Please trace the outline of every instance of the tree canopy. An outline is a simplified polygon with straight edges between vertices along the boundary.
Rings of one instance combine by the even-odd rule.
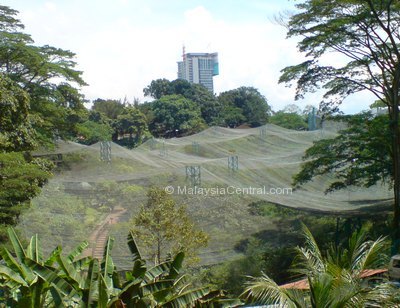
[[[315,92],[322,87],[325,91],[324,97],[319,108],[324,112],[335,112],[346,97],[356,92],[367,91],[386,104],[388,108],[392,158],[393,162],[394,196],[394,206],[393,235],[394,239],[400,239],[400,141],[399,118],[400,92],[400,31],[399,27],[400,19],[400,6],[398,1],[386,0],[331,0],[327,1],[317,0],[309,0],[296,4],[298,11],[290,17],[286,25],[288,29],[288,37],[300,36],[298,49],[309,58],[305,61],[296,65],[287,67],[282,70],[281,82],[289,83],[293,80],[297,80],[296,98],[302,98],[306,92]],[[332,65],[332,61],[326,61],[325,55],[333,52],[342,55],[336,65]]]
[[[138,108],[134,107],[126,107],[120,115],[118,115],[113,125],[115,127],[118,137],[123,137],[120,139],[128,139],[127,142],[121,144],[126,145],[130,148],[141,144],[144,139],[150,135],[148,129],[147,120],[145,116]],[[125,138],[126,134],[130,137]],[[114,140],[117,142],[119,140]]]
[[[229,118],[225,118],[225,122],[228,126],[233,127],[246,123],[253,127],[254,127],[266,124],[269,114],[270,116],[271,109],[265,97],[256,89],[252,87],[241,87],[236,89],[224,92],[223,92],[218,96],[218,100],[222,103],[224,109],[229,110]],[[232,113],[239,113],[239,110],[243,117],[236,116],[232,118]],[[235,123],[231,122],[231,118],[235,119]]]
[[[269,120],[269,123],[277,125],[285,128],[297,130],[306,130],[307,128],[307,124],[304,118],[301,116],[295,113],[286,113],[282,111],[278,111],[271,116]]]
[[[152,134],[157,137],[176,137],[188,135],[198,132],[204,129],[206,125],[204,121],[201,117],[201,110],[194,102],[181,95],[166,95],[153,102],[151,107],[153,116],[149,125],[149,128]]]
[[[193,223],[187,213],[186,207],[182,205],[178,206],[172,197],[167,194],[164,190],[152,187],[148,190],[147,197],[147,203],[142,206],[138,214],[133,220],[132,233],[150,250],[149,253],[156,263],[160,263],[169,253],[175,254],[180,251],[184,251],[190,261],[198,261],[196,253],[199,248],[207,245],[208,241],[208,236],[205,232],[196,229]]]
[[[367,112],[352,116],[342,117],[341,120],[346,122],[348,127],[340,132],[338,136],[332,139],[324,139],[315,141],[312,147],[307,150],[304,157],[305,162],[302,166],[300,172],[294,176],[294,185],[298,185],[310,181],[319,175],[330,174],[335,174],[335,180],[326,188],[326,192],[332,191],[345,188],[349,186],[356,186],[369,187],[378,183],[388,183],[390,187],[393,183],[393,170],[390,135],[387,115],[373,116],[370,112]]]
[[[0,190],[1,199],[0,206],[1,227],[0,233],[3,237],[5,226],[16,224],[22,208],[29,206],[29,201],[39,193],[40,189],[51,175],[52,163],[44,159],[32,157],[30,152],[40,145],[48,145],[54,142],[54,136],[70,137],[76,135],[77,125],[82,119],[86,112],[83,104],[84,100],[78,88],[86,84],[81,77],[81,72],[75,69],[74,54],[69,51],[46,45],[42,46],[36,46],[30,35],[23,32],[24,26],[16,17],[18,12],[6,6],[0,6],[0,159],[1,163]]]
[[[32,125],[43,139],[52,139],[55,131],[62,136],[68,136],[72,128],[65,123],[69,114],[84,111],[83,98],[77,88],[86,84],[81,77],[81,72],[75,69],[76,64],[74,60],[75,55],[73,52],[46,45],[42,46],[35,45],[30,35],[23,32],[24,26],[16,17],[17,11],[5,6],[0,6],[0,72],[19,85],[30,96],[30,112],[35,119]]]

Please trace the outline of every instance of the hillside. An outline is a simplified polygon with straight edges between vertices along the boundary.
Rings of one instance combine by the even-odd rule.
[[[279,194],[270,194],[270,189],[291,188],[291,176],[298,171],[304,151],[317,139],[333,137],[336,133],[334,128],[310,132],[289,130],[273,125],[267,125],[261,128],[247,129],[233,129],[214,127],[188,137],[164,140],[150,140],[132,151],[112,143],[111,150],[112,163],[100,161],[100,145],[85,146],[69,142],[59,142],[57,149],[47,152],[62,154],[64,163],[61,169],[50,182],[28,211],[22,216],[19,228],[28,236],[34,233],[42,234],[41,238],[48,238],[52,247],[52,242],[65,245],[72,245],[80,240],[86,239],[114,208],[127,210],[117,223],[106,228],[124,244],[130,218],[145,201],[146,188],[152,185],[164,187],[173,186],[175,199],[188,205],[188,210],[198,226],[211,235],[210,246],[201,253],[202,262],[208,265],[236,255],[232,249],[238,242],[253,233],[274,228],[264,217],[251,215],[248,206],[251,202],[262,200],[283,206],[330,213],[351,213],[371,210],[389,203],[391,195],[387,188],[378,186],[368,189],[351,189],[327,195],[322,193],[330,177],[320,178],[291,193]],[[200,166],[201,182],[197,190],[191,190],[192,186],[186,175],[186,166]],[[129,258],[124,247],[115,247],[116,260],[122,263]],[[238,156],[238,171],[228,170],[228,156]],[[58,221],[44,230],[42,219]],[[233,193],[237,188],[244,193]],[[186,190],[186,194],[179,194]]]

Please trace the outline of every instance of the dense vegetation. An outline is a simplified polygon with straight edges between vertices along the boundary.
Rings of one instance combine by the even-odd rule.
[[[316,141],[305,154],[305,162],[293,183],[299,185],[325,174],[335,174],[337,180],[327,186],[327,192],[352,186],[370,187],[382,181],[393,186],[394,202],[392,214],[381,212],[373,217],[333,217],[294,211],[261,202],[249,204],[249,211],[254,215],[273,218],[278,231],[262,231],[239,243],[236,248],[243,256],[208,268],[193,269],[195,283],[202,282],[213,287],[191,289],[180,274],[184,257],[207,243],[207,234],[195,229],[183,206],[178,206],[161,191],[149,190],[147,203],[133,220],[135,226],[128,236],[128,245],[132,255],[133,267],[123,278],[117,270],[111,257],[112,239],[108,238],[102,261],[89,257],[78,258],[88,244],[84,242],[66,256],[58,246],[47,258],[40,252],[37,236],[33,236],[25,250],[13,229],[7,229],[13,251],[2,247],[0,269],[1,303],[9,307],[86,306],[112,307],[209,306],[239,305],[241,301],[227,299],[221,288],[233,296],[254,303],[286,305],[296,307],[340,307],[373,305],[392,306],[400,304],[398,295],[386,281],[377,286],[364,288],[360,276],[362,270],[386,266],[389,253],[383,236],[391,235],[394,244],[400,243],[400,130],[399,126],[400,84],[400,29],[400,5],[395,1],[350,1],[346,0],[316,1],[306,0],[296,6],[301,11],[291,16],[286,24],[289,36],[303,36],[298,47],[311,58],[298,65],[284,68],[280,82],[297,81],[297,98],[322,86],[327,90],[320,109],[325,115],[336,112],[340,103],[349,95],[364,90],[372,92],[378,99],[379,104],[387,107],[388,114],[377,116],[367,113],[342,118],[349,126],[332,139]],[[93,101],[90,111],[84,107],[85,99],[79,89],[85,85],[81,72],[75,69],[74,53],[51,46],[37,46],[16,17],[17,11],[0,5],[0,241],[5,243],[7,226],[18,223],[22,209],[29,207],[33,198],[38,195],[51,176],[55,166],[49,161],[31,154],[40,147],[52,147],[56,138],[78,141],[89,145],[107,139],[131,148],[152,137],[169,138],[186,136],[215,125],[234,128],[239,126],[256,127],[270,122],[290,129],[303,130],[307,128],[308,106],[303,112],[291,106],[274,113],[263,95],[254,87],[241,87],[215,95],[200,85],[195,85],[183,80],[155,79],[142,91],[153,100],[143,103],[99,98]],[[107,212],[109,200],[100,200],[97,195],[90,196],[93,206],[88,206],[75,196],[62,195],[64,202],[58,209],[44,200],[41,217],[26,216],[33,230],[46,226],[53,241],[63,244],[61,235],[70,234],[80,238]],[[282,289],[277,285],[295,277],[290,271],[295,255],[299,258],[298,274],[308,279],[309,291],[304,293]],[[342,67],[323,66],[318,60],[330,51],[339,52],[350,60]],[[155,266],[148,269],[133,238],[141,239],[155,261]],[[116,191],[115,183],[101,183],[97,189]],[[165,242],[173,247],[169,256],[162,249]],[[61,222],[56,212],[75,218]],[[251,279],[246,288],[247,275],[257,277],[263,273],[263,277]],[[138,187],[130,186],[117,189],[134,190]],[[310,226],[310,231],[303,227],[302,221]],[[398,252],[398,247],[394,245],[392,252]]]
[[[87,246],[88,242],[83,242],[66,255],[62,253],[62,246],[57,246],[47,258],[43,257],[38,236],[33,236],[25,249],[20,240],[12,228],[8,232],[13,250],[3,249],[0,254],[5,263],[0,265],[0,277],[2,290],[1,305],[8,307],[143,307],[187,307],[208,306],[217,307],[234,306],[240,304],[239,300],[227,299],[223,292],[205,287],[191,288],[180,272],[184,259],[184,253],[180,252],[173,257],[152,267],[147,266],[139,251],[132,234],[128,234],[128,246],[132,256],[132,270],[125,272],[123,276],[115,266],[111,254],[114,240],[110,237],[105,245],[102,261],[89,257],[84,257],[82,253]]]
[[[249,204],[248,209],[252,215],[265,217],[266,220],[273,222],[275,228],[261,231],[238,243],[235,248],[242,256],[211,267],[204,268],[198,273],[204,282],[225,290],[231,295],[238,296],[242,293],[248,276],[257,277],[262,272],[279,284],[299,279],[299,275],[292,270],[296,257],[296,247],[301,247],[305,245],[305,239],[302,234],[303,224],[307,225],[315,240],[322,251],[326,251],[332,247],[347,247],[347,239],[351,237],[353,232],[362,230],[368,235],[367,240],[377,240],[381,235],[390,235],[390,214],[383,212],[379,212],[360,214],[356,217],[352,216],[322,214],[287,208],[264,202],[257,202]],[[386,254],[390,252],[385,249]]]
[[[5,225],[15,225],[22,209],[28,207],[31,199],[38,194],[51,175],[53,164],[45,159],[32,156],[32,151],[41,147],[53,147],[57,138],[72,140],[89,145],[101,141],[111,140],[127,147],[133,147],[152,137],[175,137],[188,135],[201,131],[209,125],[224,125],[233,127],[246,123],[257,126],[266,123],[270,110],[267,100],[254,88],[244,87],[224,93],[222,100],[200,85],[193,85],[183,80],[168,81],[163,79],[153,81],[144,91],[146,95],[153,97],[154,101],[139,105],[137,100],[131,105],[127,100],[105,99],[100,98],[93,101],[90,111],[84,107],[86,101],[79,89],[85,85],[81,72],[75,69],[75,53],[50,46],[37,46],[29,34],[23,32],[24,26],[16,17],[18,12],[6,6],[0,6],[0,101],[0,157],[1,167],[0,196],[0,241],[5,241]]]
[[[390,133],[390,149],[392,165],[393,193],[394,200],[393,209],[393,230],[392,239],[397,242],[400,238],[400,98],[400,68],[399,64],[400,54],[400,30],[397,25],[400,19],[400,8],[397,1],[386,0],[350,1],[345,0],[323,1],[306,0],[296,5],[298,12],[289,17],[284,23],[288,30],[288,37],[298,36],[302,39],[298,44],[299,51],[305,53],[309,58],[302,63],[284,68],[280,81],[286,83],[297,81],[296,98],[302,97],[308,92],[313,92],[323,87],[325,93],[319,109],[327,113],[336,112],[343,100],[352,94],[363,91],[367,91],[383,103],[387,108],[389,120],[386,124]],[[343,58],[343,65],[329,65],[324,56],[333,52]]]

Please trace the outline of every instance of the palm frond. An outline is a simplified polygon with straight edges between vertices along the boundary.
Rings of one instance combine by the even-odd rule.
[[[249,277],[251,280],[245,290],[240,297],[246,299],[251,302],[254,302],[258,304],[272,304],[281,305],[285,307],[296,307],[295,301],[297,301],[297,299],[294,301],[291,299],[296,297],[296,292],[291,292],[291,290],[281,288],[269,277],[263,273],[261,277],[253,278],[254,277]]]

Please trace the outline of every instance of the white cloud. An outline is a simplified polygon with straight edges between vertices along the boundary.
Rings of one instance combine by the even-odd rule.
[[[49,11],[56,11],[57,9],[57,7],[55,3],[53,2],[46,2],[44,5],[45,9]]]
[[[91,85],[83,88],[83,92],[90,100],[98,97],[109,98],[122,98],[126,96],[131,100],[135,97],[143,98],[143,88],[153,80],[159,78],[175,79],[177,70],[176,62],[181,59],[182,45],[185,44],[187,52],[219,52],[220,75],[215,77],[215,92],[222,92],[242,86],[253,86],[268,98],[275,110],[281,109],[294,101],[294,90],[278,84],[280,72],[285,66],[297,64],[304,59],[297,52],[295,40],[287,40],[284,28],[269,21],[267,16],[250,20],[230,19],[225,17],[224,12],[213,11],[204,5],[192,7],[185,3],[186,9],[171,10],[165,13],[149,3],[146,5],[139,1],[118,0],[116,5],[111,7],[107,1],[96,2],[96,7],[84,1],[78,11],[75,6],[81,1],[71,0],[72,3],[47,1],[40,6],[34,6],[22,11],[21,18],[27,30],[39,44],[48,44],[77,52],[78,68],[84,72],[84,79]],[[306,100],[298,102],[301,107],[310,104],[317,105],[320,97],[314,94],[306,96]],[[347,110],[357,109],[349,103]]]

